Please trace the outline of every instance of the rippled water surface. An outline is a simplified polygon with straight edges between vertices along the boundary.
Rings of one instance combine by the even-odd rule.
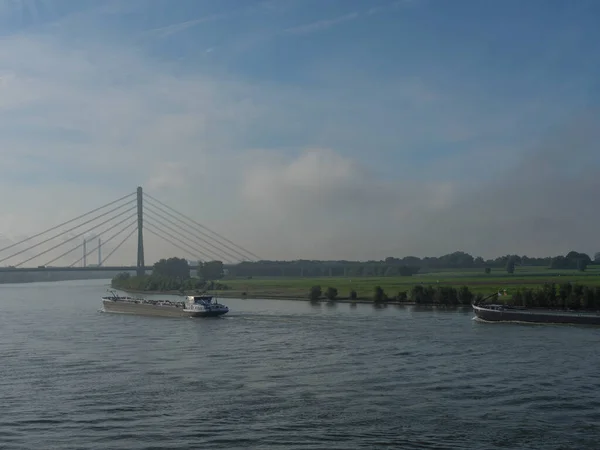
[[[96,281],[0,285],[0,449],[33,449],[193,449],[326,449],[383,448],[430,449],[598,449],[600,444],[600,328],[590,327],[477,323],[470,312],[418,310],[391,306],[379,309],[369,305],[314,306],[307,302],[226,299],[232,313],[223,319],[186,319],[152,318],[98,312],[107,282]]]

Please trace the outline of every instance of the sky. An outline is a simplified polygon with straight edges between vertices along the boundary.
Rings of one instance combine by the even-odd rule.
[[[600,4],[593,0],[468,1],[412,0],[4,0],[0,2],[0,182],[0,245],[34,234],[143,187],[145,191],[265,259],[382,259],[388,256],[436,256],[460,250],[488,258],[512,253],[540,256],[599,250],[600,91]],[[145,239],[147,261],[186,254],[146,232]],[[135,263],[135,235],[110,262]]]

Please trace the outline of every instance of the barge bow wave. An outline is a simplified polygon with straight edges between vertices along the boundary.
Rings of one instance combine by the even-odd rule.
[[[531,310],[524,308],[501,305],[477,305],[473,304],[472,307],[476,317],[483,320],[493,322],[526,322],[533,323],[566,324],[600,325],[600,314],[592,312],[588,313],[584,312],[549,310]]]

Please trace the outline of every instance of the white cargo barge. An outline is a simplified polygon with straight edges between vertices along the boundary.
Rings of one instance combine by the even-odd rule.
[[[208,295],[190,296],[186,296],[184,301],[158,300],[153,300],[117,295],[115,291],[111,291],[112,295],[102,297],[104,312],[135,314],[168,317],[214,317],[223,315],[229,312],[228,307],[213,300],[213,297]]]

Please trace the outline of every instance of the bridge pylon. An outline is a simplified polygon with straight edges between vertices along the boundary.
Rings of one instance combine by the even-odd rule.
[[[137,276],[143,276],[145,273],[144,252],[143,237],[143,194],[142,187],[137,187],[137,222],[138,240],[137,257],[137,261],[136,268]]]

